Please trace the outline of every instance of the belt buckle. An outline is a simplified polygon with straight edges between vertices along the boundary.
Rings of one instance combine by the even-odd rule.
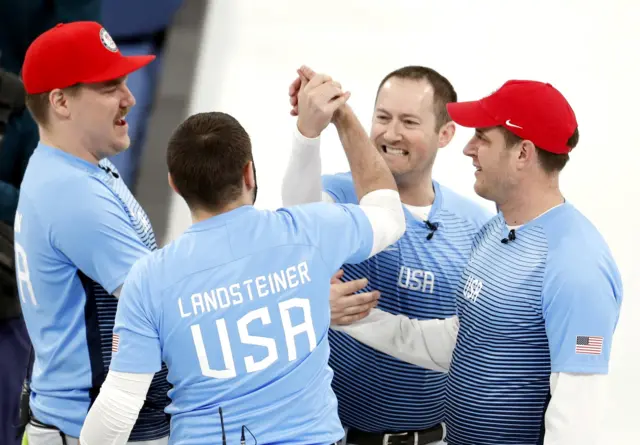
[[[389,445],[389,439],[392,437],[402,436],[406,436],[410,433],[407,432],[403,432],[405,433],[390,433],[384,434],[382,442],[382,445]],[[413,445],[418,445],[418,442],[419,436],[417,431],[413,431]]]

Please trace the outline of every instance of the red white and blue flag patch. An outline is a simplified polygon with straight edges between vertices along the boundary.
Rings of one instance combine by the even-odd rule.
[[[598,355],[602,353],[603,341],[603,336],[577,336],[575,350],[576,354],[583,354]]]

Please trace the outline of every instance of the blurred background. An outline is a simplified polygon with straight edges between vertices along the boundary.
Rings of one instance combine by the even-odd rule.
[[[160,245],[177,237],[191,222],[186,206],[168,188],[164,155],[168,136],[185,117],[195,112],[215,110],[233,114],[252,136],[259,186],[257,207],[275,208],[280,205],[280,186],[291,144],[294,119],[289,116],[287,89],[301,63],[332,76],[353,93],[350,102],[368,129],[378,82],[389,72],[407,64],[432,66],[452,81],[460,100],[473,100],[488,94],[510,78],[532,79],[550,82],[567,96],[579,119],[581,140],[561,178],[565,196],[587,215],[606,237],[624,277],[625,298],[613,353],[607,428],[612,444],[637,444],[640,433],[640,302],[639,217],[635,198],[640,188],[636,180],[640,157],[637,136],[640,68],[637,55],[640,42],[640,3],[636,0],[612,0],[608,3],[579,0],[510,1],[506,0],[420,0],[127,0],[0,0],[0,68],[18,75],[26,47],[35,36],[62,20],[97,20],[104,24],[124,54],[156,53],[157,61],[128,79],[138,104],[128,117],[133,147],[113,160],[152,221]],[[20,132],[21,142],[0,152],[0,209],[8,213],[30,153],[38,140],[34,124],[26,112],[6,127],[5,143],[11,132]],[[435,167],[435,179],[490,207],[474,194],[472,162],[461,153],[472,132],[459,128],[453,142],[441,151]],[[346,170],[348,165],[332,128],[323,135],[323,170],[328,173]]]

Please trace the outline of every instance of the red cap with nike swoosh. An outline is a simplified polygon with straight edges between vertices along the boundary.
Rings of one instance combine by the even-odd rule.
[[[447,109],[453,121],[463,127],[482,128],[501,126],[520,137],[532,142],[541,149],[558,154],[568,154],[572,149],[566,144],[577,129],[577,122],[575,114],[565,97],[549,83],[525,80],[509,80],[495,92],[484,98],[476,101],[451,103],[447,104]]]
[[[82,83],[99,83],[124,77],[150,63],[155,59],[155,55],[124,56],[119,50],[108,32],[98,22],[79,21],[57,25],[37,37],[28,48],[22,68],[22,79],[27,94],[37,94],[65,88]]]

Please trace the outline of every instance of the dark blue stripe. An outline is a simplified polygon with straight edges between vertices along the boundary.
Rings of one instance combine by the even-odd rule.
[[[94,282],[81,272],[77,272],[85,293],[85,317],[86,335],[91,373],[91,387],[89,390],[90,406],[94,403],[99,393],[99,391],[106,377],[105,365],[102,352],[102,341],[100,333],[99,317],[93,286]]]
[[[548,402],[550,371],[550,356],[542,310],[542,292],[548,248],[545,234],[541,228],[531,227],[516,231],[516,240],[505,244],[501,242],[507,229],[499,217],[484,227],[474,241],[471,257],[457,287],[456,295],[461,325],[447,386],[446,418],[448,445],[537,445],[541,439],[544,411]],[[474,294],[478,282],[483,284],[480,290]],[[474,281],[475,286],[467,286],[467,280]]]
[[[166,366],[163,362],[161,370],[155,374],[151,384],[144,404],[140,412],[136,423],[129,437],[129,441],[143,441],[159,439],[168,435],[170,430],[169,416],[165,414],[164,410],[170,402],[168,395],[171,386],[167,380],[168,371]],[[152,251],[157,249],[154,232],[146,214],[121,179],[111,178],[107,186],[111,188],[122,203],[132,225],[142,242]],[[111,362],[112,335],[117,307],[117,300],[106,292],[102,287],[94,283],[94,293],[96,297],[96,305],[99,316],[102,345],[101,350],[106,372]],[[118,171],[108,160],[104,160],[100,163],[114,171]]]

